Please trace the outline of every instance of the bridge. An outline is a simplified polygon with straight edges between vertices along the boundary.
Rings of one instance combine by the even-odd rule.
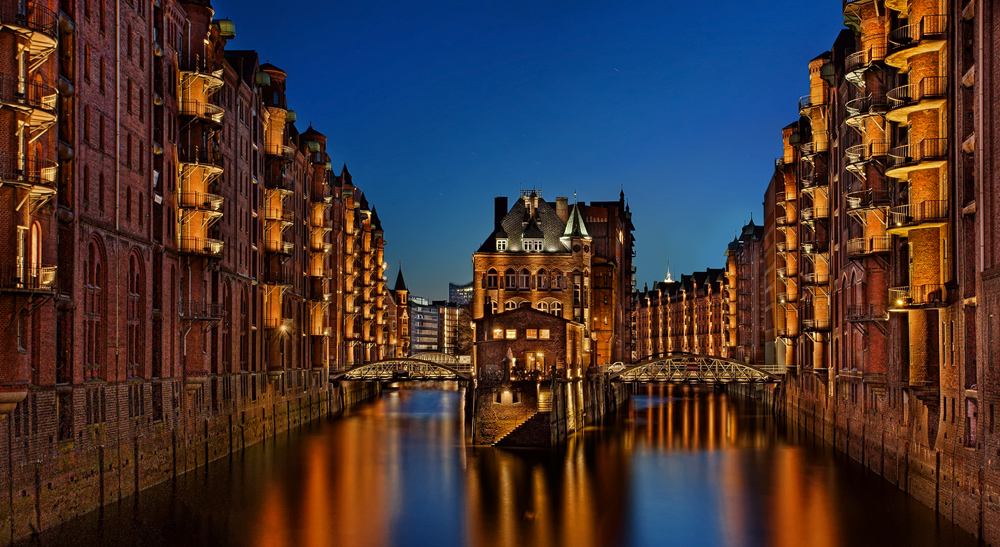
[[[671,353],[648,358],[638,363],[625,366],[611,372],[610,380],[622,382],[651,383],[704,384],[748,383],[773,383],[781,381],[780,377],[763,369],[738,361],[721,357],[684,353]]]
[[[403,358],[391,358],[363,364],[330,375],[332,380],[375,381],[401,381],[408,380],[419,381],[470,380],[472,376],[471,365],[462,364],[453,356],[436,352],[427,352]]]

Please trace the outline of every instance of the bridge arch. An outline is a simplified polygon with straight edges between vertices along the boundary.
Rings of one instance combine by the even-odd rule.
[[[442,354],[426,353],[404,358],[389,358],[356,366],[332,375],[331,380],[377,381],[420,380],[426,381],[441,380],[471,380],[471,371],[464,370],[454,357],[454,363],[438,356],[453,357]]]
[[[612,373],[610,377],[611,381],[649,383],[685,383],[714,384],[737,383],[773,383],[781,381],[780,377],[757,367],[735,360],[721,357],[688,353],[672,353],[658,356],[652,356],[640,362],[629,365],[618,371]]]

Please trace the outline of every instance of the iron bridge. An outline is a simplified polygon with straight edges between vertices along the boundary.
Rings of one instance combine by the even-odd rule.
[[[720,357],[685,353],[674,353],[664,355],[629,365],[609,376],[612,381],[644,383],[707,384],[742,383],[772,383],[781,381],[779,376],[739,361]]]
[[[359,365],[331,375],[331,380],[376,381],[401,381],[405,380],[424,381],[459,380],[470,380],[472,376],[471,365],[461,364],[452,356],[439,353],[428,352],[405,358],[392,358]]]

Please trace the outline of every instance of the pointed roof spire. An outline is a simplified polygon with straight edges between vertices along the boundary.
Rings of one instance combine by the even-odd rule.
[[[562,236],[564,238],[580,238],[591,239],[579,209],[579,204],[575,202]]]
[[[399,271],[397,277],[394,288],[394,291],[408,291],[402,272],[401,262],[399,266]]]

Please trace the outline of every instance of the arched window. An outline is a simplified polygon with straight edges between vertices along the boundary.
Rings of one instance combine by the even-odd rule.
[[[132,252],[129,259],[129,277],[127,283],[127,341],[126,364],[126,375],[131,378],[140,377],[143,369],[145,339],[142,319],[145,315],[144,310],[144,287],[143,264],[138,253]]]
[[[538,310],[544,312],[544,313],[548,313],[549,309],[549,305],[548,303],[543,301],[544,302],[538,302],[536,306]]]
[[[550,306],[550,312],[554,315],[562,317],[562,307],[563,307],[561,302],[555,301]]]
[[[87,260],[84,264],[85,282],[84,307],[85,339],[84,366],[84,374],[86,379],[104,379],[103,363],[105,339],[103,318],[105,307],[105,295],[102,288],[106,285],[104,262],[105,263],[103,248],[95,238],[88,246]]]
[[[552,281],[551,284],[551,288],[555,290],[559,290],[564,288],[564,281],[562,273],[558,270],[554,270],[551,277]]]
[[[530,284],[531,276],[529,272],[525,267],[520,271],[519,278],[519,287],[522,289],[530,289]]]
[[[240,307],[240,331],[239,335],[240,339],[239,349],[240,355],[240,370],[244,371],[248,371],[249,355],[249,337],[250,327],[249,300],[246,285],[241,286]]]
[[[512,290],[517,288],[516,283],[516,273],[514,269],[508,268],[505,272],[505,289]]]
[[[518,301],[512,300],[507,300],[504,305],[504,306],[505,311],[515,310],[518,306]]]
[[[536,280],[536,288],[539,290],[547,290],[549,285],[548,272],[543,268],[537,273]]]
[[[490,288],[494,289],[498,287],[498,274],[496,270],[491,268],[486,275],[486,288]]]
[[[498,302],[495,300],[491,300],[489,303],[491,309],[491,313],[495,315],[498,311]]]
[[[220,328],[221,332],[222,360],[221,369],[226,372],[231,371],[232,349],[232,329],[230,317],[232,303],[231,300],[231,286],[227,279],[223,285],[222,308],[223,313]]]

